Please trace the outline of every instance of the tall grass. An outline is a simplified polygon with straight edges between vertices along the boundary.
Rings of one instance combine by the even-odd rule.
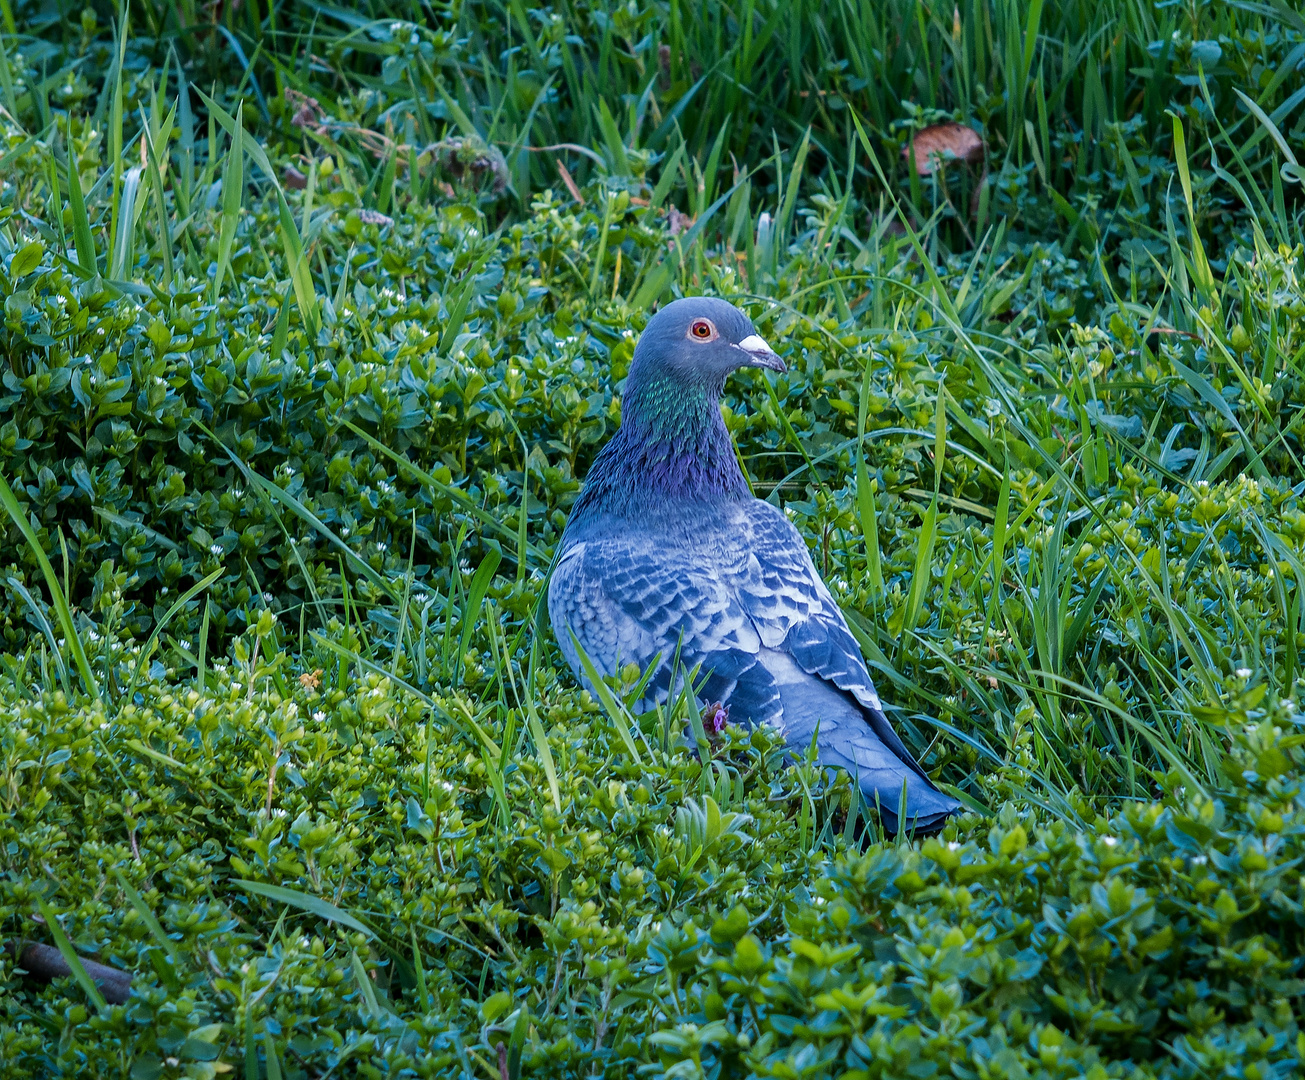
[[[981,129],[988,143],[987,173],[1007,187],[1037,185],[1055,193],[1046,206],[1078,231],[1078,218],[1101,192],[1102,169],[1130,176],[1128,213],[1154,217],[1160,193],[1152,182],[1153,155],[1171,156],[1171,111],[1181,110],[1196,127],[1194,147],[1215,136],[1220,125],[1242,139],[1253,136],[1249,167],[1267,189],[1272,157],[1233,89],[1253,88],[1254,104],[1277,122],[1290,117],[1302,86],[1296,49],[1305,23],[1288,4],[1157,5],[1136,0],[963,0],[953,5],[929,5],[920,0],[749,0],[738,6],[670,0],[633,7],[561,0],[537,8],[500,0],[459,5],[453,11],[373,0],[353,5],[226,6],[217,22],[197,18],[188,4],[147,0],[133,17],[157,63],[176,52],[191,82],[241,91],[271,125],[288,134],[291,112],[276,105],[286,87],[313,95],[327,71],[336,88],[374,95],[363,122],[401,142],[431,142],[445,132],[476,136],[503,149],[520,207],[528,206],[531,193],[559,182],[553,158],[561,153],[582,182],[595,170],[637,175],[684,140],[700,171],[685,175],[711,202],[715,171],[724,163],[758,171],[769,191],[783,186],[786,163],[773,154],[772,137],[787,156],[809,139],[810,174],[831,188],[848,175],[861,193],[874,179],[856,153],[853,115],[863,116],[892,178],[907,188],[919,213],[940,205],[962,221],[977,200],[978,173],[918,179],[899,160],[916,130],[937,118],[954,116]],[[65,49],[79,40],[74,26],[63,24]],[[951,228],[954,243],[968,230]]]

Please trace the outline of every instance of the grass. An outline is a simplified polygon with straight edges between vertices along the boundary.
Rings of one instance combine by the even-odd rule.
[[[1035,5],[790,5],[413,9],[155,5],[60,20],[15,8],[0,69],[5,131],[0,202],[2,550],[0,921],[13,950],[1,959],[0,1069],[28,1073],[304,1075],[794,1075],[989,1061],[1117,1075],[1284,1075],[1299,1066],[1298,858],[1305,384],[1298,167],[1301,24],[1288,8]],[[846,613],[903,738],[972,811],[936,842],[885,842],[847,781],[784,758],[767,732],[709,733],[690,694],[638,716],[642,674],[630,670],[592,699],[565,674],[539,608],[551,555],[590,460],[619,420],[619,384],[651,304],[701,290],[743,303],[790,366],[785,377],[739,376],[725,414],[753,489],[789,513]],[[126,1006],[102,1004],[85,968],[44,987],[15,972],[27,939],[132,969],[137,992]],[[987,164],[908,173],[901,152],[924,125],[947,116],[983,131]]]

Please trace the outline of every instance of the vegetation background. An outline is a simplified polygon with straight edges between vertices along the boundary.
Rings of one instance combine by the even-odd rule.
[[[128,7],[0,0],[0,504],[0,929],[0,1074],[7,1076],[481,1077],[1285,1077],[1300,1072],[1305,909],[1302,717],[1305,341],[1301,216],[1305,19],[1291,3],[1043,0],[667,0],[653,3],[139,1]],[[789,513],[845,611],[905,739],[970,811],[934,839],[881,837],[874,808],[760,731],[706,731],[691,697],[634,717],[635,670],[591,698],[564,671],[538,607],[553,549],[593,453],[615,427],[634,338],[658,301],[708,291],[740,302],[790,365],[787,376],[739,375],[724,406],[751,484]]]

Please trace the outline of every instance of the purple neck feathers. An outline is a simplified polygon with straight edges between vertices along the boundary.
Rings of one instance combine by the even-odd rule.
[[[664,376],[627,384],[621,427],[597,457],[571,516],[577,528],[588,516],[606,514],[635,518],[652,513],[669,504],[684,501],[717,502],[751,497],[719,408],[720,387],[688,384]]]

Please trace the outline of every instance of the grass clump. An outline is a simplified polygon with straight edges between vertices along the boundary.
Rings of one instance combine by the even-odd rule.
[[[919,8],[891,57],[828,31],[847,11],[788,4],[746,12],[468,6],[451,13],[226,6],[209,22],[177,3],[145,6],[126,23],[89,8],[80,23],[25,21],[4,37],[0,367],[0,581],[0,928],[0,1066],[15,1075],[850,1076],[1280,1076],[1299,1070],[1302,601],[1302,258],[1291,128],[1302,27],[1244,7],[1197,11],[959,7],[951,27]],[[688,698],[630,717],[640,674],[626,671],[597,702],[572,684],[536,616],[553,550],[594,453],[620,420],[620,385],[652,303],[705,290],[745,305],[790,370],[731,382],[725,414],[753,488],[788,512],[848,617],[906,742],[970,811],[935,839],[887,842],[847,781],[785,760],[772,734],[731,729],[709,740]],[[923,179],[900,164],[911,131],[950,112],[984,130],[987,167],[948,162]],[[57,946],[73,975],[43,985],[20,971],[26,942]],[[134,973],[127,1003],[106,1002],[78,955]],[[679,47],[714,65],[696,90],[683,84]],[[853,60],[875,55],[886,77],[854,85]],[[241,61],[235,77],[207,67],[228,50]],[[893,8],[857,15],[870,36]]]

